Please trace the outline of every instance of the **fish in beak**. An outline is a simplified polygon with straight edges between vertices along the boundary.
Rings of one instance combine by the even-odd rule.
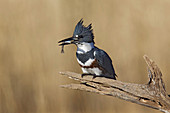
[[[74,42],[74,38],[72,37],[68,38],[67,38],[60,41],[57,43],[60,43],[59,46],[71,44]]]
[[[62,40],[58,42],[60,47],[61,45],[62,47],[61,53],[64,53],[64,45],[75,44],[76,38],[72,37],[68,38]]]

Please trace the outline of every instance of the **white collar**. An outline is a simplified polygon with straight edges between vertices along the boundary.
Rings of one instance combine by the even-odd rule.
[[[93,49],[94,47],[94,43],[92,42],[90,43],[84,42],[77,44],[77,53],[82,54],[87,52]]]

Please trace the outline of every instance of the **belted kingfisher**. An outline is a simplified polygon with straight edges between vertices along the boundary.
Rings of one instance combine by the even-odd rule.
[[[77,47],[76,55],[78,63],[79,63],[83,72],[82,77],[86,75],[93,75],[93,78],[98,77],[104,77],[114,79],[116,80],[116,76],[115,71],[113,67],[111,58],[109,56],[105,51],[100,49],[93,45],[95,44],[94,40],[94,36],[93,33],[92,24],[88,25],[87,27],[83,25],[83,20],[81,19],[77,24],[76,26],[72,37],[60,41],[57,43],[62,43],[58,46],[62,46],[70,44],[75,44]]]

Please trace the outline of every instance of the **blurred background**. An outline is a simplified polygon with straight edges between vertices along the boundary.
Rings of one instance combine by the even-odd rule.
[[[70,71],[80,73],[82,73],[75,56],[76,49],[75,45],[65,46],[65,53],[61,55],[61,49],[57,43],[60,40],[72,36],[75,26],[82,17],[85,25],[92,23],[94,31],[96,46],[105,50],[111,56],[119,81],[144,84],[148,82],[147,69],[143,56],[145,54],[155,61],[161,69],[166,87],[167,91],[170,91],[170,79],[169,75],[170,71],[168,67],[170,67],[170,21],[170,17],[169,13],[170,7],[170,0],[102,0],[39,0],[0,0],[0,113],[126,113],[143,113],[150,112],[159,113],[158,111],[108,96],[103,96],[91,93],[60,88],[59,85],[72,83],[76,82],[58,74],[61,71]]]

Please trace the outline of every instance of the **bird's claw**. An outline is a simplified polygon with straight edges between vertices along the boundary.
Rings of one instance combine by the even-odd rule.
[[[92,80],[93,78],[94,80],[97,76],[93,74],[86,73],[82,73],[84,74],[81,74],[82,79],[83,77],[89,75],[93,76]]]

